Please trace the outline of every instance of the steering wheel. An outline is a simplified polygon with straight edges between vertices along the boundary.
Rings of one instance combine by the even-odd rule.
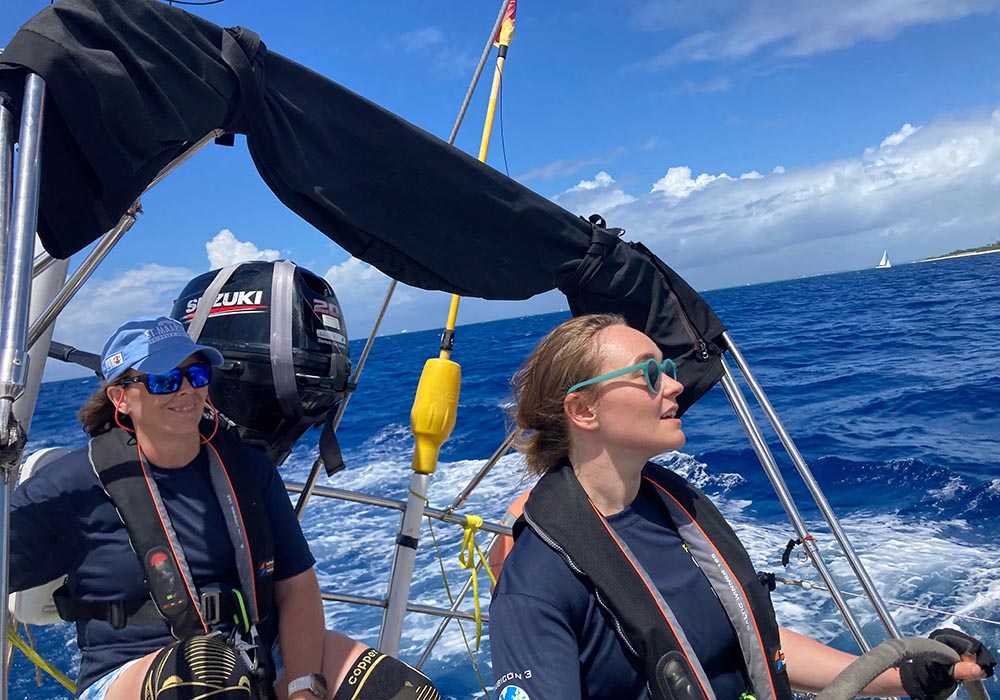
[[[923,638],[889,639],[860,656],[846,668],[817,696],[815,700],[852,700],[860,694],[863,689],[879,675],[890,668],[896,667],[908,660],[919,657],[923,659],[951,665],[961,661],[959,654],[952,648],[935,640]],[[972,700],[990,700],[982,681],[971,681],[964,684]]]

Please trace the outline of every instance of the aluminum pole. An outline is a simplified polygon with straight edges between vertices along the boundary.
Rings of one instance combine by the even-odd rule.
[[[802,542],[803,548],[817,570],[849,628],[864,653],[871,648],[861,628],[821,555],[797,507],[760,430],[752,416],[749,405],[735,381],[724,358],[722,358],[723,372],[721,384],[739,420],[795,531],[797,536]]]
[[[380,632],[378,647],[381,652],[393,656],[398,656],[404,621],[425,505],[425,499],[430,475],[414,472],[411,478],[407,506],[401,518],[387,595],[388,601]]]
[[[746,380],[749,387],[773,427],[830,528],[831,532],[843,551],[854,573],[889,635],[894,638],[900,638],[901,634],[882,598],[842,527],[840,522],[811,471],[743,357],[727,332],[722,335],[734,361]]]
[[[0,282],[2,282],[4,271],[6,267],[8,236],[12,195],[14,140],[15,136],[15,125],[14,116],[4,102],[0,99]],[[0,284],[0,306],[3,301],[3,295],[2,284]]]
[[[38,214],[41,138],[45,89],[44,80],[30,73],[26,79],[19,134],[20,150],[15,175],[11,213],[7,230],[1,233],[7,236],[6,258],[3,271],[3,302],[0,312],[0,436],[4,484],[0,488],[0,659],[7,658],[7,632],[9,616],[6,602],[8,594],[9,526],[9,496],[23,449],[24,434],[13,413],[13,402],[23,391],[27,369],[26,344],[33,249]],[[7,674],[5,669],[0,675],[0,700],[7,699]]]
[[[30,349],[46,331],[50,330],[58,315],[89,278],[93,272],[111,251],[126,232],[130,230],[136,220],[135,216],[139,205],[133,205],[114,228],[103,236],[44,310],[33,322],[28,332],[27,344]]]
[[[45,87],[44,82],[38,75],[30,74],[26,80],[20,128],[20,153],[16,167],[14,192],[7,239],[6,260],[3,279],[3,304],[0,319],[0,436],[0,446],[10,445],[13,414],[12,405],[23,389],[26,372],[26,343],[33,248],[38,211],[40,172],[41,128]]]

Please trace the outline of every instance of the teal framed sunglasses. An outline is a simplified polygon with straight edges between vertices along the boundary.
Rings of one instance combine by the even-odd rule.
[[[572,393],[583,387],[608,380],[640,370],[642,371],[649,391],[655,394],[660,390],[662,376],[668,372],[675,381],[677,377],[677,365],[672,359],[665,359],[659,363],[651,358],[640,363],[586,380],[573,385],[566,391],[567,395]]]

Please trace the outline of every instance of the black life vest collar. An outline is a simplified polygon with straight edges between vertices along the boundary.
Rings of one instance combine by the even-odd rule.
[[[174,636],[180,638],[210,632],[210,621],[205,621],[201,607],[202,596],[196,587],[185,557],[149,468],[142,458],[134,437],[119,427],[90,440],[89,452],[91,464],[126,527],[131,545],[138,555],[155,609],[169,625]],[[223,513],[230,539],[235,550],[238,574],[250,624],[257,624],[269,615],[273,594],[274,545],[269,522],[253,472],[239,467],[241,445],[231,436],[221,431],[210,442],[205,444],[212,486]]]
[[[593,583],[598,603],[604,608],[623,643],[640,659],[653,699],[686,697],[695,700],[717,700],[702,667],[674,615],[648,575],[605,520],[578,481],[568,462],[544,476],[534,487],[524,509],[524,522],[565,560],[570,568]],[[784,667],[778,628],[770,600],[743,546],[716,507],[703,493],[674,473],[650,462],[644,469],[642,485],[662,503],[721,602],[735,630],[753,692],[759,700],[791,700],[792,694]],[[679,678],[686,678],[687,687],[682,691],[669,685]],[[515,535],[524,527],[515,526]]]

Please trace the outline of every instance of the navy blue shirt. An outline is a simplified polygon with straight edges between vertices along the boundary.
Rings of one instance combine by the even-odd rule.
[[[522,533],[505,562],[490,606],[490,641],[495,687],[501,700],[640,700],[648,697],[641,662],[627,650],[597,603],[592,586],[576,576],[563,559],[528,528]],[[744,664],[735,633],[718,598],[661,508],[642,491],[629,508],[606,519],[650,576],[681,625],[705,671],[719,700],[736,700],[745,689]]]
[[[66,576],[70,594],[84,600],[141,600],[149,597],[140,562],[129,542],[125,526],[97,478],[84,447],[44,467],[17,488],[12,498],[10,575],[11,591],[26,589]],[[179,469],[151,469],[198,589],[208,586],[239,587],[234,550],[221,509],[211,485],[205,449],[193,462]],[[166,624],[157,626],[129,625],[118,631],[102,620],[77,622],[78,644],[82,652],[78,692],[124,663],[162,648],[174,641]],[[241,445],[239,468],[255,471],[276,543],[274,580],[282,580],[305,571],[314,564],[280,476],[262,453]]]

